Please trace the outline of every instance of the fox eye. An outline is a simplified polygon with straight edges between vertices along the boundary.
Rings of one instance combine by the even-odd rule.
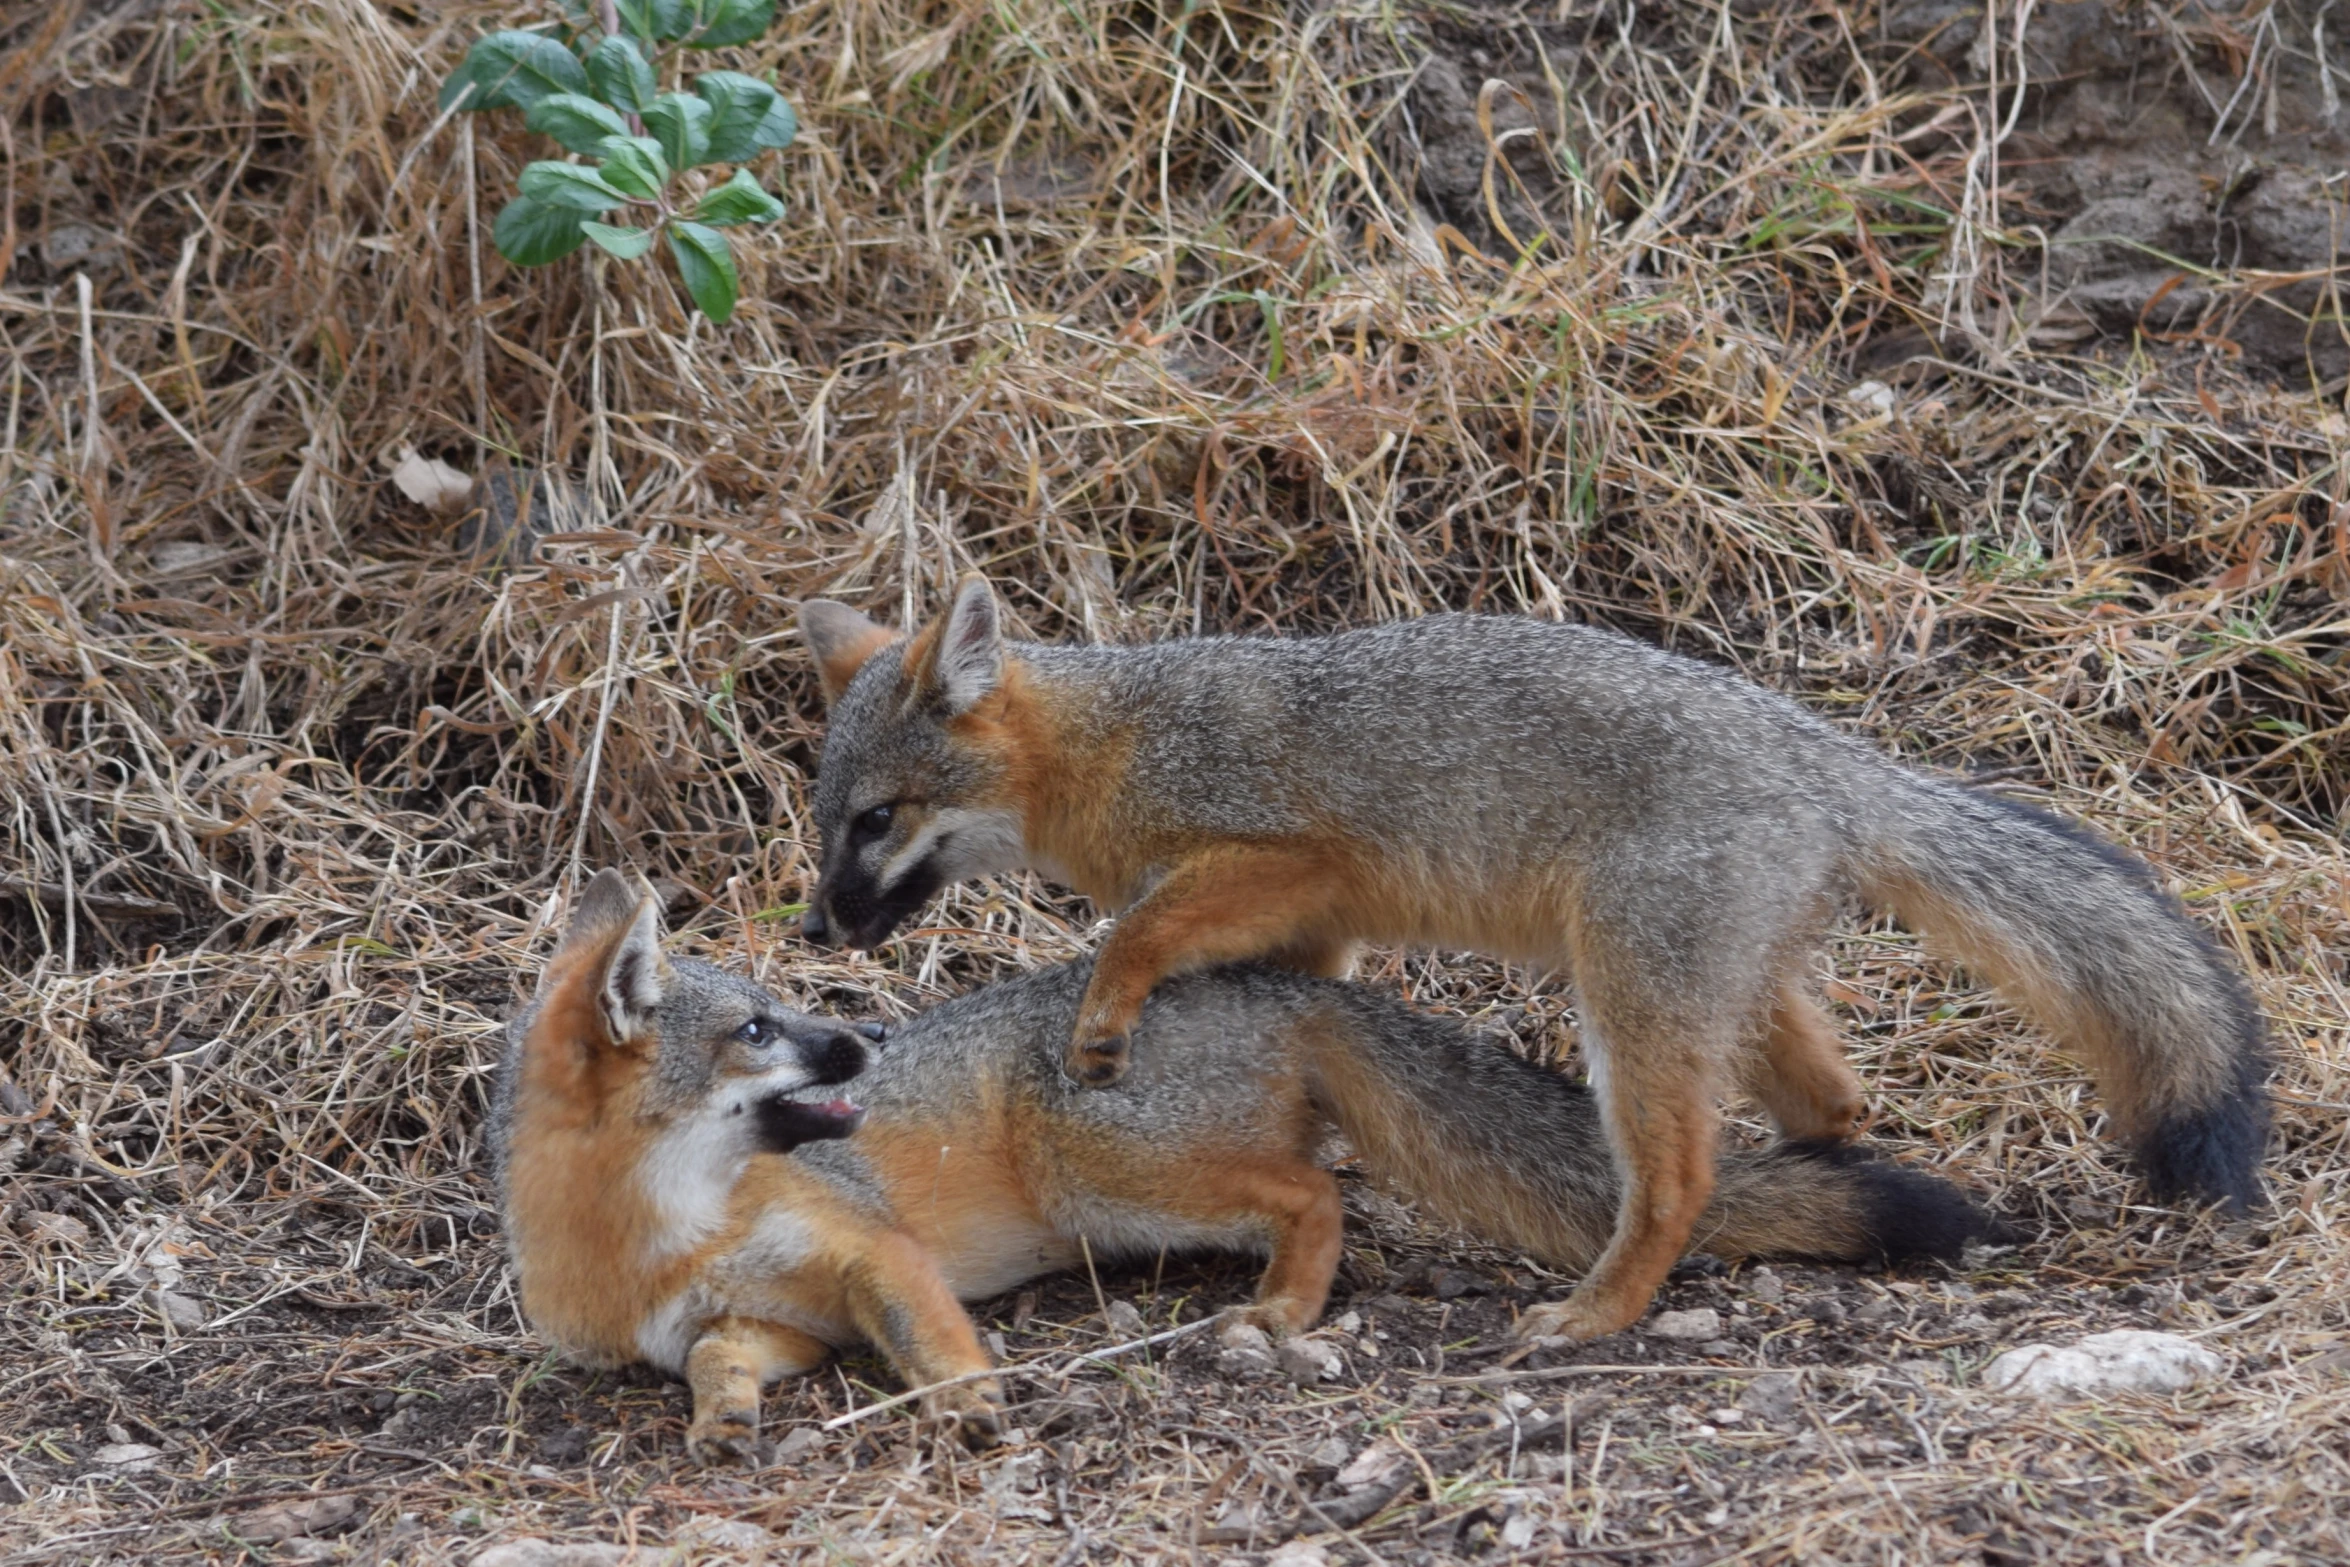
[[[894,805],[884,804],[869,808],[857,817],[854,824],[859,832],[867,836],[877,836],[887,831],[894,817]]]
[[[766,1043],[771,1031],[768,1025],[760,1019],[754,1018],[747,1021],[738,1031],[737,1037],[747,1043],[755,1045]]]

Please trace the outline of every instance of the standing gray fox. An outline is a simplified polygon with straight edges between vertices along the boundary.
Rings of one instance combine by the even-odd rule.
[[[2251,1205],[2266,1128],[2262,1026],[2244,981],[2135,858],[2042,811],[1907,771],[1779,696],[1711,667],[1594,627],[1448,614],[1322,637],[1201,638],[1119,648],[1008,644],[989,585],[970,578],[941,618],[907,640],[839,604],[809,600],[799,612],[832,714],[814,800],[823,861],[804,929],[812,937],[875,946],[949,881],[1029,866],[1122,913],[1099,956],[1072,1034],[1069,1071],[1087,1083],[1115,1082],[1144,999],[1170,974],[1256,956],[1308,971],[1340,974],[1365,940],[1460,948],[1572,971],[1584,1045],[1625,1185],[1611,1242],[1571,1297],[1528,1314],[1523,1331],[1591,1338],[1634,1322],[1688,1240],[1713,1188],[1718,1093],[1744,1085],[1792,1139],[1847,1138],[1862,1112],[1861,1090],[1805,978],[1830,918],[1850,895],[1921,930],[2014,997],[2091,1063],[2113,1118],[2158,1197]]]
[[[1606,1242],[1619,1186],[1595,1109],[1583,1089],[1467,1032],[1356,986],[1257,966],[1174,979],[1142,1009],[1125,1080],[1105,1092],[1073,1084],[1059,1068],[1090,965],[1068,964],[983,989],[903,1023],[874,1057],[847,1026],[791,1011],[752,982],[661,952],[658,910],[646,889],[607,869],[589,883],[529,1007],[511,1022],[489,1135],[524,1313],[555,1346],[592,1364],[647,1360],[689,1379],[696,1403],[688,1441],[698,1458],[739,1455],[755,1433],[760,1385],[821,1363],[831,1348],[870,1339],[925,1396],[926,1414],[978,1445],[995,1439],[1001,1394],[961,1300],[986,1298],[1046,1271],[1176,1249],[1269,1252],[1251,1319],[1275,1335],[1309,1329],[1320,1316],[1342,1251],[1339,1187],[1315,1156],[1334,1128],[1390,1186],[1478,1234],[1566,1268],[1586,1265]],[[1946,1182],[1835,1147],[1732,1153],[1695,1238],[1720,1256],[1949,1257],[1996,1225]]]

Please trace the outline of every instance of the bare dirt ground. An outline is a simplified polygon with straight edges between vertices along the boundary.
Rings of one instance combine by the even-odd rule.
[[[727,63],[776,75],[809,129],[762,169],[793,214],[749,252],[736,322],[690,320],[667,273],[584,261],[519,273],[487,249],[486,225],[539,143],[508,118],[441,122],[431,95],[470,39],[528,4],[85,0],[0,15],[0,397],[0,1366],[0,1562],[459,1562],[527,1538],[655,1560],[1430,1562],[2338,1562],[2350,1558],[2350,1260],[2342,1114],[2350,1107],[2350,432],[2342,303],[2350,18],[2320,5],[1889,0],[1883,5],[872,4],[794,9]],[[803,593],[920,614],[972,566],[1004,582],[1029,632],[1056,639],[1319,627],[1454,606],[1590,618],[1740,667],[1915,760],[2059,806],[2140,850],[2255,980],[2278,1053],[2270,1209],[2228,1225],[2143,1205],[2078,1067],[1892,929],[1853,926],[1822,966],[1889,1153],[1962,1180],[2025,1236],[1952,1271],[1683,1268],[1659,1309],[1718,1314],[1697,1338],[1643,1332],[1514,1361],[1511,1317],[1568,1282],[1444,1234],[1360,1184],[1322,1382],[1228,1368],[1205,1332],[1083,1361],[1244,1298],[1251,1269],[1227,1259],[1052,1280],[975,1310],[1016,1372],[1021,1440],[979,1460],[923,1441],[878,1362],[853,1358],[770,1399],[771,1461],[720,1475],[683,1464],[681,1388],[556,1364],[517,1319],[478,1141],[494,1039],[582,866],[630,862],[664,879],[680,946],[750,970],[801,1004],[888,1018],[1095,940],[1091,911],[1022,880],[965,889],[876,957],[810,953],[789,926],[812,869],[803,805],[822,719],[788,623]],[[1979,1373],[1999,1349],[2124,1326],[2192,1334],[2229,1369],[2182,1393],[2041,1406],[1992,1397]],[[1571,1070],[1571,989],[1470,959],[1381,955],[1362,978],[1486,1023]],[[431,515],[386,481],[409,450],[483,477],[470,518]]]

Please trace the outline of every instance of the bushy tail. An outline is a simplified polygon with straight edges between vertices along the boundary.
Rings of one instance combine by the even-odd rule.
[[[2057,817],[1992,794],[1898,773],[1899,786],[1854,863],[1866,898],[1944,946],[1963,963],[2008,993],[2091,1064],[2110,1112],[2158,1198],[2216,1201],[2238,1212],[2260,1199],[2256,1168],[2266,1139],[2266,1056],[2260,1019],[2244,979],[2163,891],[2144,862]]]
[[[1377,1179],[1463,1229],[1563,1268],[1582,1269],[1598,1257],[1613,1231],[1620,1188],[1597,1101],[1585,1087],[1452,1025],[1364,991],[1334,991],[1339,1020],[1318,1031],[1310,1065],[1315,1098]],[[1729,1153],[1720,1162],[1715,1197],[1694,1233],[1692,1248],[1727,1257],[1770,1255],[1846,1260],[1956,1257],[1969,1240],[1995,1238],[2003,1228],[1955,1187],[1933,1176],[1825,1145],[1781,1144],[1765,1151]]]

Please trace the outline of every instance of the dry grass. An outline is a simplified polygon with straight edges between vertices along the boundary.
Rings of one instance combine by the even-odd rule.
[[[2262,389],[2207,340],[2058,354],[2030,304],[2039,261],[2000,202],[1984,92],[1935,86],[1837,8],[1045,3],[801,7],[735,64],[778,71],[811,131],[779,164],[794,215],[754,248],[735,325],[689,321],[664,275],[578,261],[522,275],[486,249],[486,223],[534,147],[511,123],[434,124],[432,86],[500,6],[348,0],[90,1],[13,12],[0,77],[9,212],[0,234],[0,800],[0,1253],[11,1278],[0,1394],[0,1564],[294,1554],[441,1563],[511,1535],[665,1543],[714,1515],[770,1525],[801,1559],[1056,1561],[1263,1555],[1235,1518],[1295,1519],[1339,1455],[1386,1427],[1427,1460],[1382,1512],[1316,1535],[1333,1560],[2312,1561],[2350,1557],[2343,1134],[2350,909],[2350,430],[2338,398]],[[2036,1239],[1962,1277],[1889,1282],[1785,1269],[1786,1297],[1690,1269],[1669,1304],[1731,1307],[1743,1335],[1711,1354],[1627,1338],[1583,1359],[1680,1368],[1486,1382],[1472,1345],[1554,1280],[1431,1235],[1369,1197],[1339,1306],[1361,1319],[1336,1388],[1227,1387],[1192,1347],[1040,1381],[1029,1443],[980,1463],[926,1450],[894,1416],[823,1434],[748,1481],[683,1469],[677,1391],[552,1367],[521,1330],[496,1252],[476,1136],[493,1032],[580,867],[627,860],[671,878],[687,938],[810,1004],[893,1014],[1084,943],[1089,915],[1024,883],[967,889],[880,959],[812,956],[780,920],[812,869],[802,813],[820,715],[788,627],[791,599],[821,590],[903,614],[972,566],[994,574],[1031,632],[1055,639],[1323,626],[1452,606],[1591,617],[1741,666],[1924,762],[2029,788],[2142,848],[2256,977],[2281,1050],[2273,1212],[2225,1230],[2135,1206],[2080,1077],[1885,930],[1846,942],[1835,982],[1888,1139],[2003,1201]],[[2018,1415],[1969,1384],[2001,1343],[2135,1323],[2201,1333],[2236,1374],[2173,1400]],[[467,469],[571,475],[577,504],[516,570],[486,565],[384,483],[389,455],[413,445]],[[1408,958],[1367,976],[1554,1046],[1564,997],[1484,964]],[[1104,1342],[1095,1283],[1075,1279],[984,1312],[1024,1364]],[[1161,1325],[1236,1298],[1243,1269],[1176,1267],[1099,1282]],[[260,1544],[262,1500],[311,1491],[349,1507],[333,1543]],[[778,1432],[889,1390],[860,1362],[775,1400]],[[1716,1419],[1761,1366],[1802,1368],[1791,1421]],[[1481,1440],[1505,1392],[1531,1393],[1555,1460]],[[2210,27],[2171,32],[2214,82],[2256,67]],[[2259,306],[2262,278],[2218,279],[2227,309]],[[1890,412],[1846,393],[1865,370],[1897,393]],[[143,1470],[97,1456],[133,1441],[161,1451]]]

